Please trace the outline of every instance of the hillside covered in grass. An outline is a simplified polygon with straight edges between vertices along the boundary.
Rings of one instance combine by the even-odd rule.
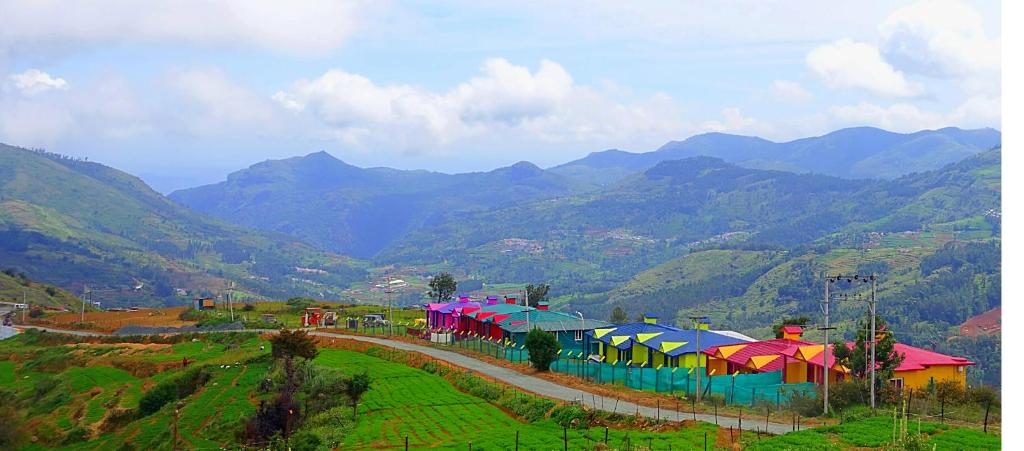
[[[366,276],[359,263],[345,257],[325,253],[283,235],[255,232],[220,222],[181,207],[152,190],[139,179],[103,165],[0,144],[0,260],[28,277],[79,292],[88,284],[97,300],[107,301],[107,305],[170,302],[184,290],[187,296],[215,293],[228,288],[231,281],[243,292],[266,294],[306,293],[319,296],[342,288]],[[296,268],[315,268],[323,271],[300,273]]]

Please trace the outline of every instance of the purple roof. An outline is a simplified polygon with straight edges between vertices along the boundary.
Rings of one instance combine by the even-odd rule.
[[[436,310],[441,313],[451,313],[457,309],[461,309],[465,308],[470,307],[477,309],[481,307],[481,303],[473,301],[469,302],[461,302],[457,301],[455,302],[451,302]]]

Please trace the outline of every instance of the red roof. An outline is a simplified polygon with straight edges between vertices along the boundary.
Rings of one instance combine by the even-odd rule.
[[[803,331],[802,327],[798,325],[786,325],[781,328],[781,331],[784,333],[801,334]]]

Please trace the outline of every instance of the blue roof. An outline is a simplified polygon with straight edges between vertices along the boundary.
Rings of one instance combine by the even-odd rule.
[[[606,328],[614,328],[615,330],[600,337],[595,337],[595,331],[588,331],[587,333],[593,339],[610,345],[613,336],[618,336],[629,335],[631,339],[617,345],[612,345],[618,349],[630,349],[637,333],[654,333],[661,332],[665,333],[682,331],[680,329],[667,325],[639,322],[637,323],[631,323],[620,325],[612,325]]]
[[[659,349],[662,342],[686,342],[686,344],[665,353],[670,356],[676,356],[689,353],[697,353],[697,331],[692,329],[683,330],[672,326],[639,322],[610,327],[615,327],[614,331],[605,334],[600,337],[595,337],[595,331],[586,332],[593,339],[613,346],[618,349],[623,350],[631,348],[637,341],[636,334],[653,333],[661,334],[651,338],[641,344],[648,348]],[[744,340],[706,330],[700,330],[700,351],[716,346],[745,343]],[[627,336],[631,338],[617,345],[611,345],[613,336]]]
[[[676,356],[684,354],[701,352],[712,347],[743,343],[747,343],[744,340],[716,333],[711,331],[705,330],[700,330],[700,350],[697,349],[697,330],[689,329],[676,332],[666,333],[650,339],[641,344],[654,349],[658,349],[663,341],[675,342],[686,342],[687,344],[665,353],[670,356]]]

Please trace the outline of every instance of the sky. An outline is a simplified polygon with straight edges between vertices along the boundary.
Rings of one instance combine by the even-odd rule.
[[[576,1],[403,1],[99,0],[88,2],[0,0],[0,142],[88,158],[136,174],[162,192],[223,180],[227,174],[263,160],[291,157],[324,150],[351,164],[455,172],[488,170],[526,160],[547,168],[611,147],[640,153],[697,134],[714,131],[758,136],[779,141],[819,135],[848,126],[874,126],[901,132],[952,126],[1001,128],[1001,35],[999,2],[943,0],[909,2],[887,1]]]

